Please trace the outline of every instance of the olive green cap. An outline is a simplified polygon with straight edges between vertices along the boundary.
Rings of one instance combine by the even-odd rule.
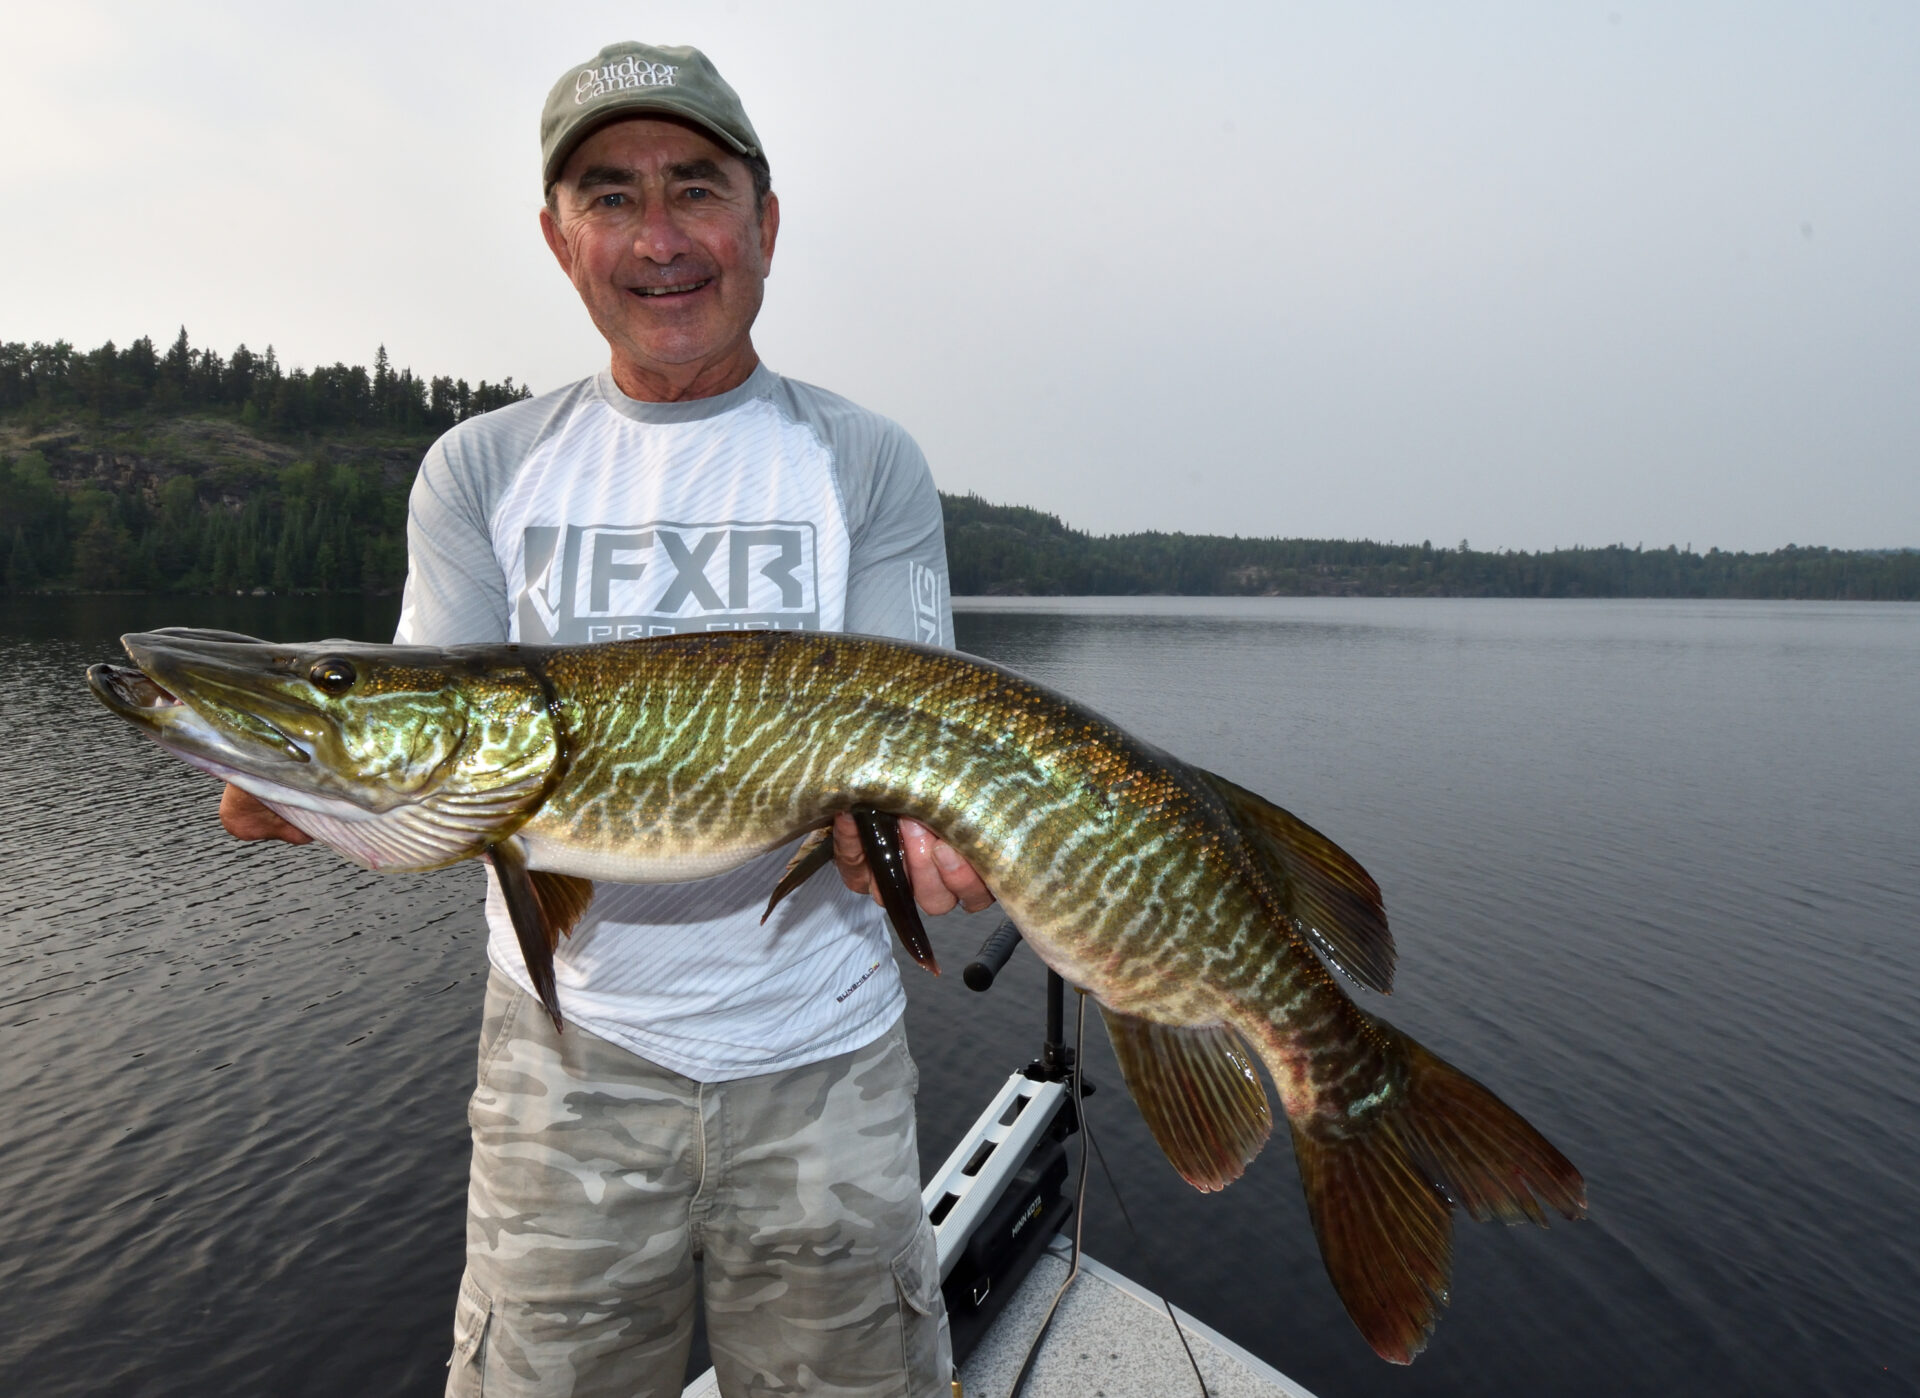
[[[737,95],[704,54],[691,46],[655,46],[629,42],[609,45],[585,63],[569,69],[554,86],[546,102],[541,123],[543,190],[552,186],[575,148],[598,127],[629,116],[656,114],[680,118],[699,126],[743,158],[762,154],[759,142]]]

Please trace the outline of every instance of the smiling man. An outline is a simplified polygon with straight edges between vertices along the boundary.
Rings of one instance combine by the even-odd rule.
[[[457,1301],[449,1394],[677,1395],[699,1303],[724,1394],[947,1395],[951,1368],[931,1232],[920,1204],[912,1064],[902,1034],[903,993],[850,820],[834,832],[843,887],[816,878],[760,919],[789,853],[781,850],[732,873],[688,885],[598,886],[591,906],[555,958],[566,1033],[557,1035],[534,994],[496,884],[488,878],[489,978],[473,1100],[467,1267]],[[620,43],[566,73],[551,91],[542,119],[545,240],[611,350],[609,368],[584,381],[460,424],[427,454],[413,491],[400,641],[586,643],[694,630],[778,627],[854,631],[951,644],[940,502],[919,449],[895,423],[761,365],[751,339],[781,224],[766,157],[736,95],[698,50]],[[992,901],[977,875],[925,829],[902,822],[917,902],[931,914]],[[237,836],[305,839],[232,788],[222,816]]]

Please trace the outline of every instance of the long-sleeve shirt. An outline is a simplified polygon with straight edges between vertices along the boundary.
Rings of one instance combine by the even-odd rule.
[[[413,489],[408,526],[409,570],[397,640],[438,645],[494,641],[576,644],[695,630],[770,628],[841,630],[951,645],[952,633],[940,504],[922,453],[901,427],[842,398],[760,367],[740,386],[716,397],[668,404],[627,399],[606,373],[459,424],[429,450]],[[879,910],[824,873],[787,898],[763,926],[758,919],[791,851],[781,849],[726,874],[686,884],[599,885],[589,910],[555,956],[562,1009],[569,1020],[696,1081],[720,1081],[810,1063],[866,1044],[893,1024],[905,1005]],[[496,969],[532,991],[503,901],[488,872],[489,957]]]

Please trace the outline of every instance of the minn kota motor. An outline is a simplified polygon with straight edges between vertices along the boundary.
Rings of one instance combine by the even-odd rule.
[[[1049,969],[1046,1035],[1039,1058],[1009,1079],[923,1190],[923,1204],[933,1225],[956,1365],[970,1353],[1075,1208],[1066,1188],[1069,1172],[1065,1141],[1080,1129],[1078,1107],[1072,1100],[1073,1050],[1064,1044],[1064,980]],[[1007,919],[989,937],[962,975],[971,990],[986,991],[1022,939],[1020,931]],[[1082,1092],[1093,1091],[1082,1078]]]

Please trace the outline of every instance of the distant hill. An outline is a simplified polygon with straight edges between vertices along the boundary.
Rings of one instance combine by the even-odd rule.
[[[957,594],[1016,595],[1268,595],[1538,597],[1575,598],[1669,597],[1828,600],[1920,600],[1920,551],[1844,551],[1791,545],[1768,554],[1629,548],[1622,544],[1528,553],[1340,540],[1251,538],[1152,532],[1098,537],[1072,528],[1055,516],[1025,507],[990,504],[974,496],[943,496],[952,586]]]
[[[195,350],[183,329],[164,353],[147,340],[80,353],[67,344],[0,344],[0,590],[16,593],[62,590],[392,592],[403,580],[406,496],[421,455],[437,434],[462,419],[528,396],[508,378],[498,385],[395,371],[381,349],[373,365],[285,370],[272,352]],[[1094,536],[1036,509],[942,494],[953,591],[978,595],[1291,595],[1753,598],[1827,600],[1920,600],[1920,552],[1796,547],[1760,554],[1607,547],[1519,553],[1362,541],[1250,538],[1160,533]]]
[[[509,379],[498,385],[393,370],[382,347],[372,369],[342,364],[286,371],[270,346],[259,355],[242,345],[228,355],[191,346],[185,328],[163,354],[145,337],[120,350],[110,342],[84,354],[67,344],[0,344],[0,586],[10,593],[51,589],[214,591],[393,591],[404,578],[406,496],[422,453],[437,434],[462,419],[528,396]]]

